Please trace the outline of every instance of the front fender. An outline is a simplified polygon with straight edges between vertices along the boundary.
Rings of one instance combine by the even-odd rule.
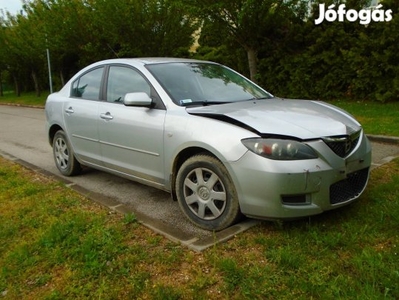
[[[165,178],[169,178],[174,170],[176,162],[180,154],[188,149],[193,149],[193,154],[198,153],[201,149],[210,153],[226,165],[230,162],[237,161],[249,150],[241,143],[242,138],[257,137],[257,135],[241,127],[218,120],[197,116],[189,115],[186,113],[183,115],[167,115],[165,122],[164,149],[165,160]]]

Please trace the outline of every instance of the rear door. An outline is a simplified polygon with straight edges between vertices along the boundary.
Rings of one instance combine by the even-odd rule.
[[[98,129],[100,94],[103,75],[104,71],[104,67],[100,67],[91,70],[85,73],[74,82],[72,86],[71,97],[65,102],[63,107],[64,121],[66,125],[65,129],[75,152],[81,161],[91,164],[101,165],[101,155],[99,142]]]
[[[98,124],[101,149],[105,166],[114,170],[151,183],[163,184],[164,180],[163,146],[164,128],[164,123],[166,111],[162,105],[158,105],[152,108],[142,107],[128,107],[123,104],[124,97],[127,93],[144,92],[154,99],[157,98],[152,87],[140,72],[133,68],[121,65],[112,65],[109,67],[108,78],[106,88],[106,101],[100,104],[99,109],[100,120]]]

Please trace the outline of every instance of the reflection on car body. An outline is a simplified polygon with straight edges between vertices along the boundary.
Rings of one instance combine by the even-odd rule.
[[[321,101],[289,100],[275,97],[236,72],[219,64],[197,60],[166,58],[147,58],[143,59],[116,59],[97,62],[81,70],[58,92],[50,95],[46,103],[47,131],[57,167],[62,174],[69,176],[78,174],[83,165],[109,172],[168,191],[177,199],[182,210],[189,219],[200,227],[211,230],[221,230],[235,223],[242,215],[264,219],[288,219],[313,215],[349,204],[359,197],[367,185],[371,160],[371,147],[359,123],[345,111]]]

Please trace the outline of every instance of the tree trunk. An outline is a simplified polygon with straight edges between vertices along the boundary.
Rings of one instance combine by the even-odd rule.
[[[15,89],[15,93],[17,97],[20,97],[21,95],[20,83],[19,82],[18,77],[14,72],[13,76]]]
[[[39,97],[40,97],[41,93],[40,87],[37,76],[36,72],[33,69],[31,73],[33,81],[35,90],[36,92],[36,96]]]
[[[248,64],[249,64],[250,78],[253,82],[257,83],[257,54],[258,54],[257,50],[256,50],[252,48],[248,48],[247,50]]]
[[[64,75],[61,69],[60,71],[60,75],[61,85],[64,86],[65,84],[65,80]]]

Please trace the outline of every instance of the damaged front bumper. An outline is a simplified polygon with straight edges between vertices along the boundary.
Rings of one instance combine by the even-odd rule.
[[[349,204],[359,197],[364,190],[368,181],[371,162],[371,146],[366,136],[362,135],[356,148],[345,158],[338,157],[322,140],[311,141],[306,143],[318,153],[319,158],[306,160],[284,161],[271,160],[255,154],[249,151],[239,160],[228,165],[236,187],[242,213],[250,217],[265,219],[291,219],[314,215]]]

